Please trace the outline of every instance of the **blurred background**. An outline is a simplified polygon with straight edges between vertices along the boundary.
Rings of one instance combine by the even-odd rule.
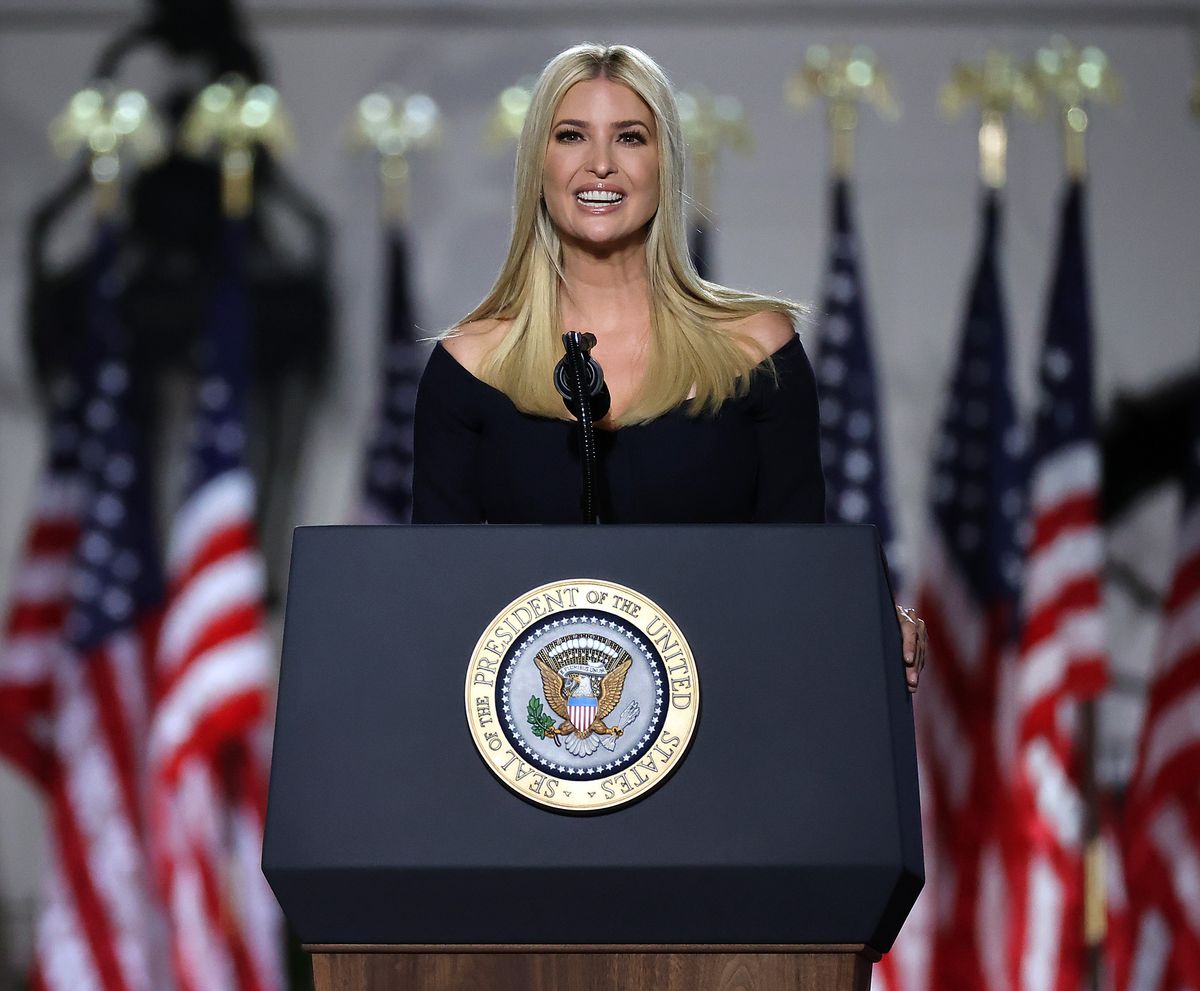
[[[245,524],[255,522],[265,571],[251,569],[235,606],[262,611],[244,628],[266,634],[244,694],[258,703],[219,725],[220,752],[180,746],[152,808],[186,808],[188,754],[216,767],[236,743],[238,773],[215,770],[199,805],[220,816],[255,807],[278,629],[293,525],[404,519],[411,397],[431,337],[457,322],[488,290],[508,247],[514,145],[505,124],[521,117],[521,83],[560,50],[581,40],[635,44],[657,60],[686,97],[692,148],[693,248],[709,279],[811,303],[802,333],[827,399],[824,446],[833,517],[887,523],[889,558],[905,601],[921,601],[962,649],[928,691],[923,788],[938,795],[939,726],[956,725],[961,741],[1015,734],[1013,773],[1036,793],[1013,832],[1026,840],[1038,816],[1075,818],[1051,843],[1062,883],[1056,948],[1026,947],[1018,933],[1045,924],[1010,864],[1004,900],[965,895],[964,861],[988,887],[984,838],[963,855],[952,801],[930,808],[930,861],[957,865],[940,873],[941,912],[920,909],[876,983],[896,988],[1195,988],[1200,980],[1200,833],[1194,702],[1173,708],[1166,786],[1144,767],[1147,698],[1167,665],[1176,673],[1163,709],[1192,698],[1200,622],[1195,564],[1183,566],[1186,477],[1198,446],[1191,410],[1200,388],[1200,289],[1194,248],[1200,224],[1200,123],[1192,102],[1200,37],[1200,3],[1102,0],[645,1],[630,3],[246,0],[239,6],[183,0],[0,0],[0,599],[10,614],[0,692],[10,691],[0,764],[0,987],[19,987],[77,928],[96,954],[62,837],[73,785],[57,772],[73,751],[60,707],[76,686],[28,651],[29,631],[87,657],[142,629],[156,602],[167,602],[167,629],[186,642],[188,593],[209,544],[259,559]],[[1001,553],[1010,544],[1034,556],[1056,539],[1051,494],[1071,490],[1073,520],[1095,545],[1072,544],[1038,580],[1080,580],[1101,605],[1052,702],[1050,723],[1010,713],[1031,698],[1005,705],[1005,664],[1030,666],[1031,639],[994,618],[996,601],[1021,601],[1030,616],[1047,604]],[[962,456],[973,357],[1009,386],[985,395],[993,420],[1028,425],[1013,466],[985,470]],[[974,482],[1020,496],[993,560],[969,536]],[[959,919],[980,931],[1013,921],[1003,960],[938,961],[939,935]],[[272,986],[278,964],[237,947],[195,987]],[[1073,801],[1045,800],[1035,772],[1037,741],[1049,741]],[[107,541],[127,541],[137,567],[74,555],[103,523]],[[972,770],[971,795],[1009,794],[1003,755],[989,777]],[[1139,902],[1120,880],[1122,863],[1164,880]],[[1153,872],[1145,868],[1154,823],[1178,827]],[[971,634],[996,646],[985,683],[968,658]],[[131,596],[136,607],[87,613],[103,592]],[[156,775],[155,705],[142,703],[142,722]],[[107,727],[103,691],[89,696],[94,725]],[[121,456],[138,466],[134,485],[112,476]],[[139,781],[113,750],[114,782]],[[144,874],[180,859],[148,852]],[[1131,781],[1150,797],[1129,814]],[[174,987],[170,966],[148,986]],[[1169,799],[1181,818],[1155,818]]]

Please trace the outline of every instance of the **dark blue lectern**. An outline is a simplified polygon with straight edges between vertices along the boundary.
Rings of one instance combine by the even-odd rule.
[[[741,966],[756,987],[866,989],[872,960],[890,947],[923,882],[913,719],[901,663],[899,631],[873,528],[836,526],[528,527],[508,526],[308,527],[295,532],[263,868],[295,932],[312,951],[322,988],[714,988]],[[643,799],[598,816],[563,815],[523,801],[492,776],[471,739],[464,710],[464,680],[476,641],[504,604],[541,584],[586,577],[636,588],[668,612],[689,641],[701,687],[701,712],[690,749],[663,785]]]

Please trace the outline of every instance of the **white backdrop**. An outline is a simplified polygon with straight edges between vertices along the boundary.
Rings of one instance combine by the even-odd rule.
[[[442,148],[413,161],[415,290],[422,324],[434,332],[465,314],[490,285],[506,247],[512,156],[481,151],[480,133],[498,91],[579,40],[620,41],[643,47],[661,62],[676,83],[734,94],[745,103],[758,148],[753,158],[725,158],[716,187],[715,275],[724,282],[810,300],[819,283],[825,237],[825,134],[819,110],[798,118],[783,104],[782,84],[812,42],[862,42],[875,46],[895,79],[904,117],[890,126],[865,113],[858,144],[857,215],[864,243],[900,531],[910,559],[919,545],[928,450],[974,249],[977,213],[975,128],[967,120],[947,124],[937,114],[936,95],[954,60],[979,57],[989,44],[1029,54],[1055,31],[1104,48],[1128,83],[1124,106],[1092,114],[1090,223],[1101,404],[1107,406],[1116,391],[1142,387],[1200,358],[1200,288],[1193,246],[1200,219],[1200,124],[1187,115],[1200,4],[994,3],[953,0],[824,4],[649,0],[592,13],[567,0],[510,0],[478,5],[368,0],[349,5],[300,0],[249,5],[258,40],[295,121],[299,147],[289,166],[333,220],[336,240],[337,356],[330,390],[322,396],[296,496],[296,522],[342,522],[352,511],[373,388],[381,290],[372,165],[347,155],[339,134],[358,97],[386,79],[429,92],[443,108],[447,134]],[[67,171],[47,151],[45,125],[84,81],[100,45],[138,13],[133,2],[0,2],[0,515],[0,603],[5,597],[41,452],[40,426],[29,383],[22,324],[23,231],[30,208]],[[1019,397],[1028,412],[1061,183],[1061,152],[1056,125],[1021,121],[1012,128],[1004,253]],[[28,952],[28,913],[38,887],[44,825],[37,801],[7,769],[0,769],[0,901],[6,922],[1,938],[18,966]],[[1171,498],[1152,500],[1113,541],[1113,549],[1160,586],[1169,567]],[[1115,659],[1135,677],[1146,668],[1153,631],[1116,592],[1110,598]],[[1115,700],[1105,708],[1106,773],[1117,775],[1138,715],[1136,701]],[[124,80],[153,89],[162,65],[139,55]]]

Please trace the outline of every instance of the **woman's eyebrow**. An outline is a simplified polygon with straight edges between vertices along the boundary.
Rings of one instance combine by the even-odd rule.
[[[614,122],[611,126],[614,128],[623,128],[633,126],[640,126],[649,130],[649,126],[642,121],[637,119],[633,119]],[[587,129],[590,125],[588,122],[576,119],[561,119],[554,124],[555,128],[562,125],[568,125]]]

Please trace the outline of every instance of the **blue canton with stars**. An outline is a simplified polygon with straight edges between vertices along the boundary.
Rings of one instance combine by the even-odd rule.
[[[245,410],[249,374],[248,359],[250,336],[252,331],[244,267],[249,231],[244,220],[228,218],[225,222],[222,270],[213,298],[199,357],[199,384],[196,409],[192,421],[186,494],[190,495],[209,482],[225,473],[242,468],[246,443]]]
[[[89,300],[86,351],[78,407],[82,412],[78,452],[87,491],[81,534],[73,563],[70,606],[65,629],[69,642],[83,656],[114,635],[131,629],[163,600],[164,588],[153,521],[152,486],[144,438],[139,425],[129,369],[127,332],[117,316],[117,302],[122,288],[118,273],[118,237],[113,225],[105,223],[99,228]],[[70,439],[65,435],[51,440],[57,446]]]
[[[420,376],[415,339],[415,322],[409,284],[407,247],[402,232],[394,227],[389,230],[387,242],[388,269],[385,374],[377,421],[367,456],[364,501],[372,522],[404,523],[410,521],[412,504],[413,420],[416,392]]]
[[[506,738],[522,759],[541,770],[565,780],[599,780],[636,764],[654,744],[665,721],[668,698],[666,668],[658,651],[636,628],[623,624],[610,614],[600,615],[584,610],[561,612],[555,620],[544,620],[527,631],[510,647],[499,668],[499,707],[503,718],[502,725]],[[600,751],[588,758],[573,758],[564,748],[561,759],[549,760],[535,750],[525,739],[525,699],[510,698],[510,689],[517,664],[525,657],[530,646],[546,633],[560,630],[565,635],[576,629],[586,629],[606,628],[628,640],[650,668],[655,689],[655,697],[652,709],[648,700],[641,700],[642,713],[638,727],[641,731],[636,745],[626,753],[607,759]],[[603,763],[589,768],[599,758]],[[619,709],[608,720],[610,726]]]
[[[833,184],[831,245],[815,364],[820,401],[821,458],[826,485],[827,519],[831,522],[875,524],[890,562],[897,561],[882,445],[879,403],[856,235],[852,224],[849,187],[843,179]]]
[[[1037,462],[1076,442],[1095,442],[1096,432],[1092,398],[1092,333],[1084,226],[1084,186],[1077,181],[1068,185],[1063,203],[1056,268],[1049,301],[1046,330],[1039,371],[1039,398],[1033,446],[1033,459]]]
[[[996,193],[985,194],[980,249],[970,289],[959,351],[935,443],[932,499],[934,520],[941,533],[943,543],[980,607],[1004,604],[1015,626],[1022,570],[1022,551],[1026,511],[1025,480],[1025,436],[1019,424],[1009,383],[1007,325],[998,271],[1000,205]]]

